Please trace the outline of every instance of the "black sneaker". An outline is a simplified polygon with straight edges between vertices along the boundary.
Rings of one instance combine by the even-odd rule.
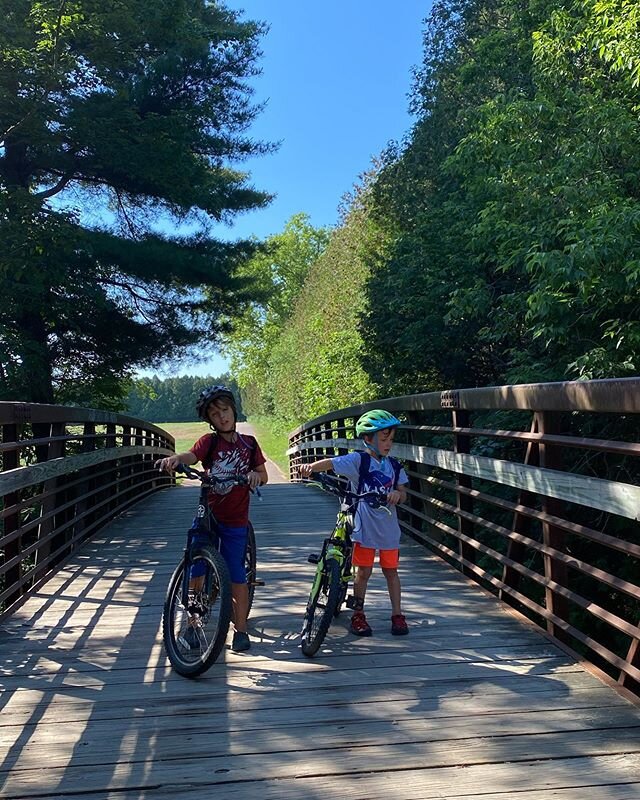
[[[248,634],[245,632],[235,631],[233,637],[231,649],[235,652],[242,652],[250,649],[251,643]]]

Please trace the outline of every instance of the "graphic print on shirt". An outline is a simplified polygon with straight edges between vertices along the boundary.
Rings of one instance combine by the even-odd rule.
[[[217,458],[213,463],[209,473],[220,480],[230,479],[234,475],[240,474],[245,475],[249,472],[251,452],[248,447],[241,447],[230,450],[222,450],[217,452]],[[215,484],[211,491],[216,494],[221,495],[227,495],[235,485],[231,482]]]
[[[393,476],[390,476],[374,468],[364,477],[362,492],[376,491],[378,489],[384,489],[386,492],[392,490],[393,486]],[[365,502],[369,505],[373,505],[375,501],[373,498],[365,498]]]

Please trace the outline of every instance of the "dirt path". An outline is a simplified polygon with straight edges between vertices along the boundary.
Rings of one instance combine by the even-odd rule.
[[[278,466],[267,457],[266,465],[269,482],[273,484],[278,483],[289,483],[288,477],[284,475]],[[256,435],[254,430],[250,424],[245,422],[237,422],[237,429],[241,434]]]

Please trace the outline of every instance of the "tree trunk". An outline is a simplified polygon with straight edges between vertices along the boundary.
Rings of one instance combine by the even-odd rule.
[[[18,320],[18,327],[22,336],[22,345],[20,355],[22,363],[21,372],[24,378],[21,384],[23,396],[16,399],[26,402],[47,403],[54,403],[51,356],[47,341],[47,331],[43,318],[37,313],[24,311]]]

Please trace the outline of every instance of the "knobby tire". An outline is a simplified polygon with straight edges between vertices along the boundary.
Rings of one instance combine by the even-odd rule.
[[[255,533],[251,522],[248,523],[247,542],[244,561],[248,590],[248,599],[247,618],[251,611],[255,593],[256,565],[256,542]]]
[[[323,577],[314,597],[310,597],[308,603],[304,621],[302,644],[302,651],[306,656],[311,657],[318,651],[328,631],[334,615],[341,587],[340,566],[336,559],[330,558],[325,562]]]
[[[175,671],[188,678],[194,678],[206,671],[216,660],[225,644],[232,614],[231,581],[226,563],[218,552],[206,546],[195,549],[191,556],[191,563],[204,562],[206,570],[210,570],[212,590],[201,607],[202,613],[201,619],[208,625],[211,620],[212,631],[203,624],[196,638],[199,646],[187,651],[184,645],[186,632],[190,627],[187,620],[192,617],[182,599],[183,579],[185,560],[183,559],[174,571],[168,587],[164,605],[163,618],[163,639],[166,652],[170,662]]]

